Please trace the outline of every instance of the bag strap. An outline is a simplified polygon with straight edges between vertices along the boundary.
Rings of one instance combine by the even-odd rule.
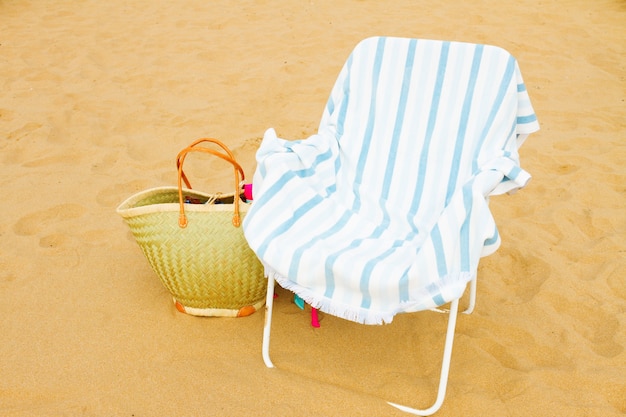
[[[207,148],[201,148],[206,150],[202,152],[209,153],[219,157],[226,160],[234,165],[236,169],[238,169],[241,176],[241,181],[245,180],[245,175],[243,170],[240,165],[236,161],[234,155],[231,151],[225,144],[220,141],[216,139],[210,138],[202,138],[195,141],[187,147],[180,152],[177,158],[177,168],[179,168],[181,163],[180,158],[181,154],[187,149],[196,147],[200,144],[205,143],[211,143],[217,145],[225,151],[229,158],[226,158],[224,154],[220,154]],[[182,170],[182,178],[188,188],[193,189],[187,177]]]
[[[228,147],[218,140],[210,138],[204,138],[196,141],[179,152],[177,156],[178,184],[179,200],[180,211],[179,218],[179,227],[184,228],[187,226],[188,222],[184,209],[184,201],[182,189],[183,180],[190,190],[191,186],[183,170],[183,166],[185,159],[189,153],[198,152],[209,154],[220,158],[232,164],[234,169],[235,184],[234,203],[234,212],[232,222],[235,227],[239,227],[241,223],[239,208],[241,185],[245,177],[244,171],[238,162],[234,158],[234,156]],[[210,143],[215,144],[222,148],[226,153],[222,153],[206,147],[198,146],[203,143]]]

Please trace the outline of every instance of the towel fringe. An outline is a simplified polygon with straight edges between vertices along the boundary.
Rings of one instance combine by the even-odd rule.
[[[419,303],[411,302],[402,303],[396,311],[381,312],[369,309],[359,308],[337,302],[326,297],[320,297],[310,290],[297,284],[283,276],[275,270],[262,262],[265,269],[265,277],[272,278],[282,287],[296,294],[311,306],[323,312],[334,316],[361,324],[372,325],[382,325],[391,323],[395,315],[401,312],[417,312],[437,308],[446,303],[440,304],[436,303],[430,298],[431,302],[427,303],[423,301]],[[448,276],[442,278],[441,281],[448,284],[446,293],[448,300],[453,300],[462,296],[468,282],[475,278],[475,273],[463,272],[454,277]],[[423,300],[429,299],[428,295],[424,294]]]
[[[268,265],[264,264],[266,277],[273,278],[282,287],[295,293],[308,304],[317,309],[325,313],[357,323],[371,325],[380,325],[392,323],[395,312],[382,312],[359,308],[339,303],[333,300],[315,295],[312,291],[291,281],[280,274]]]

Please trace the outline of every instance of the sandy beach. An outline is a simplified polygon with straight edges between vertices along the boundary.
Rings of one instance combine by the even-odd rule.
[[[233,149],[250,179],[255,169],[254,155],[264,131],[273,126],[282,138],[305,138],[315,132],[332,85],[351,49],[364,37],[382,35],[475,42],[502,46],[517,58],[541,127],[521,148],[522,166],[534,176],[528,187],[515,195],[493,198],[491,205],[503,242],[498,252],[482,260],[479,269],[477,310],[471,315],[459,315],[447,396],[438,416],[623,416],[626,412],[626,4],[623,0],[516,1],[472,0],[464,2],[311,0],[203,1],[45,1],[0,0],[0,178],[3,190],[0,263],[0,416],[404,416],[385,401],[420,407],[434,401],[446,316],[431,312],[400,315],[388,326],[362,326],[324,314],[319,330],[309,326],[309,315],[293,305],[287,291],[279,289],[275,307],[272,353],[276,369],[266,369],[261,358],[263,311],[238,319],[196,317],[179,313],[114,208],[131,194],[150,187],[176,184],[175,153],[198,137],[217,137]],[[197,189],[229,189],[231,171],[219,163],[193,164],[190,171]]]

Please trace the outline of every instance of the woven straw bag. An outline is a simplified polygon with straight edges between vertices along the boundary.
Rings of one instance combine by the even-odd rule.
[[[241,166],[236,162],[232,153],[224,144],[214,139],[200,139],[181,151],[177,156],[178,186],[152,188],[133,195],[120,204],[117,211],[124,219],[153,269],[170,292],[179,311],[193,315],[239,317],[250,315],[264,305],[267,283],[261,263],[249,247],[240,226],[249,204],[242,200],[242,183],[245,177]],[[209,194],[193,190],[183,170],[183,164],[188,153],[199,152],[214,155],[231,163],[234,168],[235,192],[228,194]],[[217,144],[225,153],[219,152],[201,145],[207,143]],[[187,187],[182,186],[183,180]]]

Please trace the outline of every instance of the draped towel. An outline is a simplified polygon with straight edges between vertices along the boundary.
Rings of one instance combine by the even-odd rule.
[[[461,296],[468,282],[476,275],[479,258],[495,251],[501,242],[486,197],[524,187],[531,176],[520,167],[518,149],[525,137],[539,128],[515,58],[499,47],[455,42],[378,37],[360,41],[346,62],[332,90],[317,133],[307,139],[290,141],[278,138],[274,129],[267,130],[257,153],[257,169],[253,178],[254,201],[242,225],[249,244],[267,269],[265,273],[321,311],[360,323],[379,324],[391,322],[395,314],[434,308]]]

